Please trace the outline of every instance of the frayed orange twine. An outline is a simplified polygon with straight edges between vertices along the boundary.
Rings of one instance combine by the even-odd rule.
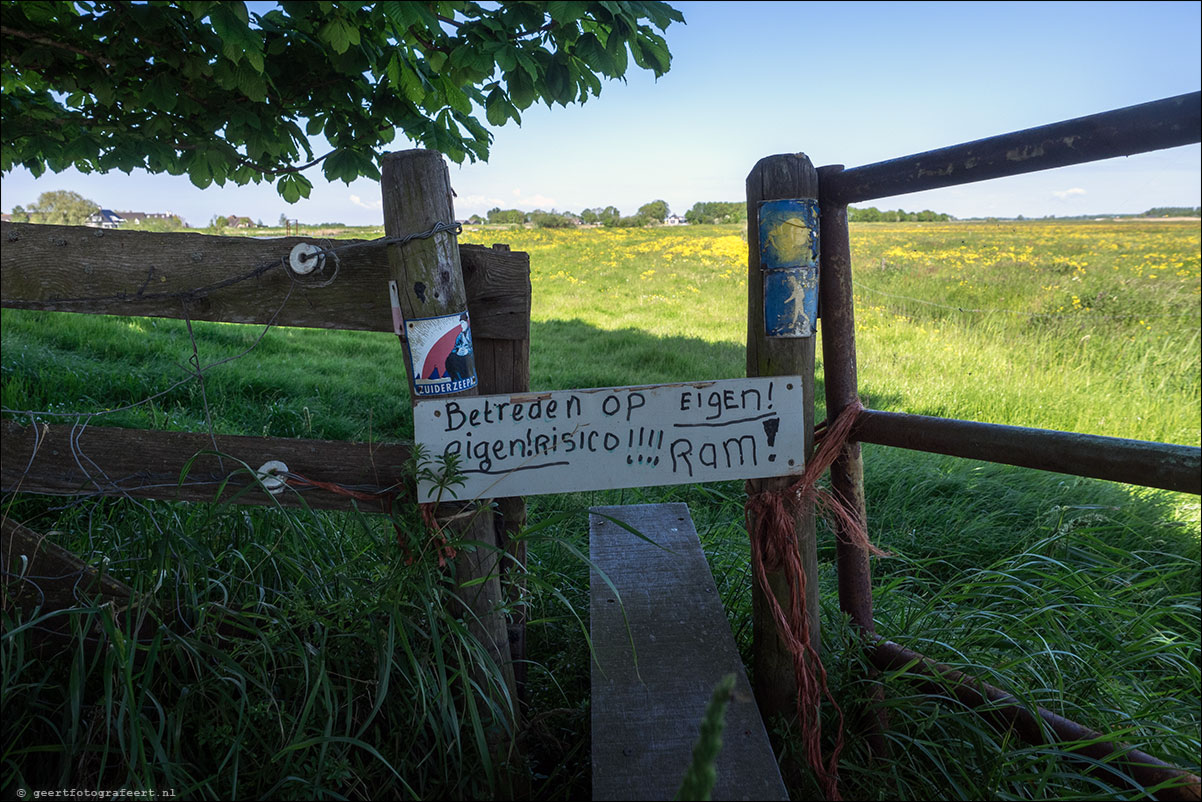
[[[879,556],[886,554],[869,543],[863,520],[844,499],[818,486],[817,482],[843,451],[856,420],[863,407],[858,400],[846,407],[829,426],[815,428],[816,451],[799,480],[785,489],[757,493],[749,497],[745,510],[750,534],[753,570],[782,638],[792,657],[797,687],[797,715],[803,734],[806,760],[814,771],[828,800],[841,800],[838,788],[838,760],[843,747],[843,713],[828,690],[826,673],[819,656],[811,644],[809,619],[806,613],[806,579],[794,524],[798,514],[812,504],[851,543]],[[830,758],[824,761],[821,748],[821,724],[819,708],[823,696],[836,708],[838,731]],[[789,590],[789,610],[786,614],[769,586],[768,572],[785,574]]]
[[[437,503],[424,503],[419,505],[421,516],[431,534],[431,542],[435,544],[435,551],[440,567],[445,567],[447,560],[455,557],[457,553],[456,549],[449,543],[444,532],[446,522],[440,523],[436,515]],[[407,563],[412,562],[412,557],[407,557]]]

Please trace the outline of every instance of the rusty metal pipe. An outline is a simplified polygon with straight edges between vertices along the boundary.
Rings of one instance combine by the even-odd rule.
[[[849,405],[859,403],[850,248],[846,205],[826,204],[820,208],[820,263],[819,302],[822,332],[824,383],[828,421],[832,421]],[[869,554],[848,536],[841,525],[836,525],[836,561],[840,607],[864,636],[872,636],[875,630]],[[832,490],[845,500],[866,530],[867,521],[861,448],[858,442],[850,440],[830,468]],[[864,723],[867,741],[873,755],[887,757],[889,753],[883,733],[888,727],[888,718],[883,704],[883,688],[873,695],[876,702]],[[837,175],[844,168],[837,165],[818,168],[819,185]]]
[[[1130,784],[1120,772],[1124,773],[1145,789],[1169,782],[1173,784],[1155,792],[1155,798],[1163,800],[1199,800],[1202,787],[1198,776],[1125,745],[1102,740],[1102,734],[1040,707],[1032,711],[1007,692],[964,673],[938,663],[923,655],[882,638],[867,647],[871,663],[883,671],[901,671],[920,676],[919,685],[926,692],[937,697],[951,693],[960,703],[972,708],[989,707],[985,714],[998,725],[1012,730],[1028,743],[1039,745],[1051,742],[1048,731],[1060,742],[1082,742],[1072,754],[1082,756],[1087,772],[1110,783]],[[1114,772],[1101,769],[1094,761],[1107,762]]]
[[[1202,450],[1196,447],[951,419],[865,409],[852,431],[852,437],[864,442],[1082,476],[1202,495]]]
[[[846,205],[828,204],[821,207],[820,226],[820,269],[819,296],[822,336],[824,384],[828,420],[833,420],[849,405],[858,402],[858,389],[850,249]],[[852,622],[868,634],[874,633],[873,605],[869,556],[865,550],[859,547],[840,529],[836,534],[839,602],[841,609],[849,615]],[[862,523],[866,522],[862,456],[859,443],[851,441],[830,468],[832,489],[846,501]],[[841,166],[829,166],[818,169],[819,185],[840,175]]]
[[[843,204],[910,193],[1196,143],[1202,139],[1202,91],[979,140],[845,170],[822,183],[820,202]]]

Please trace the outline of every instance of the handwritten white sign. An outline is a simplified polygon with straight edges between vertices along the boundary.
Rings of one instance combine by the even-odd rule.
[[[423,400],[414,405],[416,438],[426,454],[422,467],[441,476],[444,455],[456,455],[463,484],[451,484],[443,491],[442,500],[546,494],[601,489],[693,483],[799,474],[803,469],[803,399],[800,379],[794,375],[678,384]],[[419,500],[438,501],[437,481],[419,477]]]

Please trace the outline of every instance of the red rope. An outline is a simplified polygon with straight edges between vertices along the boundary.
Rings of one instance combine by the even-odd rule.
[[[863,521],[845,500],[818,486],[817,482],[845,448],[852,428],[863,406],[857,401],[844,409],[832,424],[820,424],[815,429],[818,447],[799,480],[785,489],[758,493],[749,497],[746,510],[752,543],[751,549],[753,570],[782,638],[792,657],[797,687],[797,715],[803,733],[806,759],[816,774],[826,796],[830,800],[841,800],[838,788],[838,760],[843,747],[843,713],[828,690],[826,671],[812,643],[806,604],[806,579],[794,524],[799,513],[813,504],[853,543],[877,555],[885,554],[869,542]],[[830,758],[824,761],[821,748],[821,723],[819,712],[822,696],[833,704],[838,717],[838,732]],[[767,581],[770,573],[784,573],[789,589],[789,611],[783,610]]]

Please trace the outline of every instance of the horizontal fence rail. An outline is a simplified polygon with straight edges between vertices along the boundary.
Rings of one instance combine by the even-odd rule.
[[[51,495],[94,496],[126,496],[172,501],[221,502],[260,506],[280,505],[321,509],[350,509],[357,506],[366,512],[382,512],[393,496],[415,504],[416,494],[411,480],[398,485],[412,450],[409,444],[355,443],[270,437],[234,436],[63,425],[21,425],[10,419],[0,421],[4,449],[0,453],[0,491]],[[271,459],[286,463],[290,474],[322,483],[317,485],[297,479],[277,496],[268,495],[253,474]],[[359,498],[329,489],[335,486],[374,498]]]
[[[844,204],[923,191],[1196,143],[1202,138],[1202,92],[1197,92],[970,142],[854,168],[832,175],[821,183],[820,200],[824,203]]]
[[[393,331],[394,325],[388,287],[389,266],[386,249],[363,240],[326,240],[313,237],[250,238],[213,236],[195,233],[158,233],[5,222],[0,227],[0,295],[6,308],[154,317],[348,330]],[[529,337],[530,290],[528,253],[461,244],[460,251],[474,337],[521,341]],[[338,259],[328,258],[319,278],[294,281],[285,265],[294,246],[303,242],[338,251]],[[333,278],[327,286],[315,286]]]
[[[393,332],[394,322],[388,286],[389,266],[385,247],[374,241],[295,237],[264,239],[183,233],[157,233],[4,222],[0,231],[0,304],[7,308],[172,318],[267,325]],[[293,506],[385,512],[394,500],[415,502],[417,496],[404,467],[412,455],[412,445],[217,435],[118,428],[82,424],[28,425],[5,419],[0,424],[4,446],[0,456],[0,488],[5,492],[68,495],[122,496],[163,500]],[[460,250],[468,307],[476,340],[481,387],[490,393],[527,389],[531,286],[528,254],[500,247],[461,245]],[[328,257],[316,280],[293,276],[285,265],[294,246],[303,242],[337,252],[337,258]],[[272,459],[285,463],[291,478],[281,494],[269,495],[255,476],[256,470]],[[80,411],[77,421],[91,420],[91,412]]]
[[[863,442],[1018,466],[1202,495],[1202,448],[1067,432],[865,409],[860,414],[851,436]]]
[[[1196,92],[845,170],[835,166],[820,169],[820,197],[828,216],[849,203],[945,187],[1196,143],[1202,140],[1202,92]],[[852,435],[860,441],[1191,493],[1202,494],[1202,448],[870,410],[864,410]],[[823,253],[827,281],[836,280],[839,269],[850,271],[850,254],[845,237],[826,236],[836,253]]]

